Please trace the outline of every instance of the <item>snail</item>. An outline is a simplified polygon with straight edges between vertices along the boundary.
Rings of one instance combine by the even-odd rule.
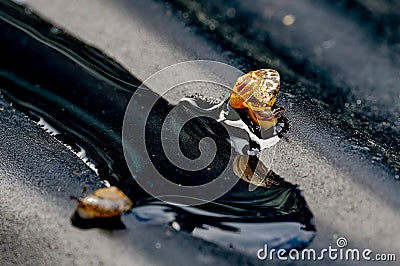
[[[238,78],[235,84],[229,100],[230,107],[240,109],[244,108],[252,121],[259,125],[262,129],[266,130],[274,126],[277,122],[277,120],[285,109],[282,107],[274,108],[274,107],[280,87],[280,75],[276,70],[270,69],[259,69],[261,70],[252,71]]]
[[[97,190],[93,193],[83,198],[70,197],[78,201],[77,209],[77,213],[80,218],[84,219],[107,218],[113,218],[121,216],[123,212],[129,211],[132,207],[133,203],[121,190],[114,186],[110,186],[112,187],[102,188]]]

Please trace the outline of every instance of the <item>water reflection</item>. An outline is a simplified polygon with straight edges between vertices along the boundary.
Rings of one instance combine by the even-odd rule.
[[[223,150],[222,159],[227,164],[219,164],[220,168],[227,167],[222,173],[219,168],[214,170],[214,166],[207,168],[206,174],[200,171],[186,173],[171,165],[166,166],[167,159],[158,154],[163,151],[151,148],[161,146],[154,144],[154,139],[161,140],[159,131],[162,125],[163,118],[155,119],[160,116],[160,112],[153,113],[148,120],[161,122],[151,124],[153,133],[147,143],[147,148],[151,154],[156,154],[159,172],[168,177],[170,181],[183,183],[185,185],[200,185],[211,181],[216,178],[233,178],[239,178],[237,183],[223,196],[213,201],[202,205],[185,207],[170,205],[149,198],[131,211],[138,220],[150,223],[169,224],[177,230],[184,231],[195,236],[220,245],[252,253],[267,243],[269,247],[280,248],[302,248],[308,245],[315,235],[315,229],[312,219],[312,214],[297,186],[287,182],[261,161],[258,156],[263,148],[274,146],[287,131],[289,127],[287,119],[283,116],[279,118],[276,126],[265,131],[251,121],[244,110],[231,109],[227,101],[217,103],[213,101],[205,101],[201,98],[184,98],[174,109],[174,120],[177,125],[182,121],[188,121],[185,116],[189,113],[195,118],[186,123],[184,129],[180,131],[181,139],[187,140],[180,143],[181,152],[193,156],[193,147],[197,147],[200,140],[206,136],[213,138],[219,151]],[[141,168],[142,173],[148,173],[149,169]],[[223,159],[233,154],[233,160]],[[252,132],[254,136],[250,138],[248,132]],[[230,133],[225,137],[224,130]],[[206,158],[212,155],[206,153]],[[204,196],[199,193],[198,197]]]

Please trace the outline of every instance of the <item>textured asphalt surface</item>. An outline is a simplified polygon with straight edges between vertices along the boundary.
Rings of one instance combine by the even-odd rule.
[[[68,199],[70,195],[80,195],[84,186],[92,190],[100,185],[95,176],[79,159],[40,128],[3,102],[0,113],[1,129],[0,169],[1,199],[0,206],[2,227],[1,258],[5,265],[30,265],[37,264],[84,265],[91,264],[120,265],[124,264],[145,265],[188,265],[216,264],[227,265],[258,264],[256,256],[243,256],[162,227],[141,224],[129,219],[124,221],[128,229],[124,231],[107,232],[98,229],[80,230],[72,227],[69,220],[76,205]],[[348,132],[342,132],[324,105],[316,102],[314,106],[298,101],[289,94],[282,94],[281,103],[288,107],[287,115],[292,126],[285,139],[279,143],[273,166],[273,170],[290,182],[299,184],[314,215],[318,233],[310,247],[320,249],[335,245],[335,238],[342,236],[346,237],[351,248],[369,248],[377,252],[395,253],[400,257],[400,240],[398,233],[400,199],[398,195],[399,184],[385,167],[373,163],[362,151],[362,147],[353,147],[346,137]],[[32,9],[82,40],[102,50],[122,64],[137,77],[143,80],[158,70],[175,63],[196,59],[208,59],[231,63],[228,51],[222,52],[171,14],[162,3],[142,0],[138,1],[109,1],[101,0],[69,1],[67,6],[64,1],[27,0]],[[365,265],[365,262],[341,262],[325,261],[324,264],[353,265]],[[356,73],[346,72],[345,80],[352,80]],[[170,95],[172,100],[178,100],[182,95]],[[281,91],[291,90],[283,86]],[[281,77],[285,82],[285,76],[281,72]],[[339,62],[332,59],[332,64]]]

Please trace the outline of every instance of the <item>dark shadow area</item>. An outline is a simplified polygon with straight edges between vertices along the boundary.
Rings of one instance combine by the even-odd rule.
[[[72,225],[79,228],[84,229],[98,228],[111,231],[116,230],[121,230],[126,229],[126,225],[122,222],[120,217],[112,218],[102,218],[86,219],[82,219],[76,211],[71,217],[71,221]]]

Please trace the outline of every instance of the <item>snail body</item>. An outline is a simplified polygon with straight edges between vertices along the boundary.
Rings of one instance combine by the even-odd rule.
[[[93,193],[83,198],[78,199],[77,214],[83,219],[106,218],[112,218],[121,216],[122,213],[128,211],[132,208],[133,203],[121,190],[113,186],[111,187],[98,189]]]
[[[284,108],[280,107],[280,108],[273,109],[280,87],[280,75],[276,70],[270,69],[259,69],[261,70],[252,71],[238,78],[235,84],[231,95],[229,101],[231,107],[239,109],[246,109],[248,116],[265,130],[272,127],[276,124],[279,117]]]

